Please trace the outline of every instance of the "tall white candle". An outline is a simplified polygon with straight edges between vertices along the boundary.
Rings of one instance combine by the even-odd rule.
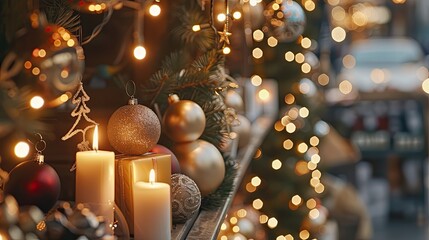
[[[170,187],[167,183],[155,182],[155,173],[153,169],[150,172],[150,182],[137,181],[134,185],[133,195],[134,209],[134,240],[156,240],[160,239],[165,240],[171,240],[171,235],[170,227],[171,221],[171,215],[170,211],[171,207],[170,196]]]
[[[96,215],[100,215],[106,218],[107,222],[111,223],[113,220],[114,190],[115,188],[114,169],[114,161],[115,157],[114,152],[98,150],[98,127],[96,126],[94,131],[93,146],[94,151],[89,151],[77,152],[76,157],[76,194],[75,199],[76,203],[81,203],[88,204],[92,209]]]

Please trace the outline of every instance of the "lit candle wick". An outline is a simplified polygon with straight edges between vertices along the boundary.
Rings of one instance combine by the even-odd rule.
[[[93,137],[93,143],[92,145],[93,151],[94,149],[97,153],[98,149],[98,124],[96,124],[95,127]]]
[[[155,180],[155,173],[154,169],[151,169],[149,175],[149,182],[152,184],[154,184]]]

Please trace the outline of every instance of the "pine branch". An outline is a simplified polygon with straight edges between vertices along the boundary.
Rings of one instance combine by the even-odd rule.
[[[66,28],[70,32],[77,32],[80,27],[80,19],[79,15],[75,14],[73,10],[70,8],[68,3],[64,0],[42,0],[42,9],[45,13],[49,22],[56,25]]]

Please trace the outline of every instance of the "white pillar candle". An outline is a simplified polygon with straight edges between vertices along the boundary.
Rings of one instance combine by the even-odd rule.
[[[133,197],[134,207],[134,240],[157,240],[159,239],[166,240],[171,240],[171,233],[170,228],[171,220],[170,207],[171,209],[170,194],[170,187],[168,184],[154,181],[155,175],[153,168],[150,173],[150,182],[145,182],[139,181],[134,183]]]
[[[96,125],[94,132],[93,147],[94,151],[89,151],[77,152],[76,157],[76,194],[75,199],[76,203],[80,203],[87,204],[90,208],[92,205],[92,210],[96,215],[105,217],[108,223],[113,223],[113,217],[114,193],[115,186],[114,173],[114,161],[115,157],[114,152],[98,150],[98,129]]]

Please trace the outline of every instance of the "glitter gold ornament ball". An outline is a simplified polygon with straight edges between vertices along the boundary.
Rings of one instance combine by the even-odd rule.
[[[179,161],[182,173],[188,176],[195,181],[200,190],[201,194],[203,197],[215,191],[221,184],[225,175],[225,166],[223,158],[218,149],[212,144],[206,141],[200,139],[192,142],[180,143],[175,144],[172,149]]]
[[[169,97],[169,106],[166,111],[163,118],[163,130],[168,137],[175,142],[188,142],[197,140],[201,135],[205,128],[206,120],[204,112],[202,108],[196,103],[192,101],[188,100],[179,100],[177,95],[174,94]]]
[[[199,188],[193,180],[187,176],[182,174],[173,174],[171,177],[171,195],[172,217],[174,223],[183,223],[187,220],[192,217],[195,212],[198,211],[201,205],[201,194]]]
[[[161,126],[156,114],[149,108],[145,106],[137,104],[136,99],[131,99],[130,104],[121,107],[114,112],[108,121],[107,132],[109,141],[113,148],[119,152],[132,155],[139,155],[147,152],[154,147],[160,138],[161,130]]]

